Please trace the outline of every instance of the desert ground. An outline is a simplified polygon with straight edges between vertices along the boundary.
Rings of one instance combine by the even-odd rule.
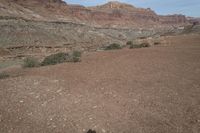
[[[168,37],[166,43],[148,48],[132,49],[128,49],[94,52],[87,52],[83,54],[82,62],[76,63],[65,63],[57,65],[44,67],[25,69],[14,67],[7,69],[10,73],[15,73],[14,76],[0,80],[0,133],[85,133],[90,129],[96,130],[97,133],[200,133],[200,35],[184,35]]]

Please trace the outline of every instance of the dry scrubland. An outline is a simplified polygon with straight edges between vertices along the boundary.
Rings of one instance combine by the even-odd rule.
[[[6,70],[13,75],[0,80],[0,133],[7,133],[85,133],[89,129],[94,129],[99,133],[200,133],[200,35],[190,34],[170,37],[166,37],[165,44],[163,44],[148,48],[134,49],[125,49],[109,51],[93,52],[83,54],[82,61],[77,63],[67,63],[51,66],[28,69],[22,69],[15,66]]]
[[[0,0],[0,133],[95,133],[94,130],[98,133],[200,133],[200,22],[198,18],[193,18],[182,15],[172,15],[162,16],[157,14],[151,9],[138,8],[132,5],[118,2],[109,2],[103,5],[92,7],[86,7],[79,5],[72,5],[61,0]]]

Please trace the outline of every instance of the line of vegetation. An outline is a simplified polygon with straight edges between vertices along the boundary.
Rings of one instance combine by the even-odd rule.
[[[80,62],[81,60],[81,52],[79,51],[74,51],[70,53],[64,53],[62,52],[50,55],[45,58],[44,59],[41,63],[36,59],[32,57],[28,57],[25,59],[24,60],[23,67],[28,68],[43,66],[52,65],[58,64],[66,62]],[[130,49],[146,47],[150,47],[150,45],[149,43],[135,44],[131,41],[129,41],[125,44],[128,45]],[[109,45],[104,48],[104,50],[113,50],[122,49],[122,46],[120,44],[116,43],[113,43]]]
[[[36,59],[32,57],[28,57],[24,60],[23,67],[29,68],[42,66],[53,65],[54,65],[66,62],[80,62],[81,60],[81,52],[79,51],[74,51],[71,53],[62,53],[62,52],[55,54],[51,54],[53,55],[48,56],[45,58],[44,59],[41,63]]]

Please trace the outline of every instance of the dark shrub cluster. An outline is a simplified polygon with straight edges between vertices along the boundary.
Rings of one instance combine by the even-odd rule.
[[[72,52],[68,54],[67,54],[65,62],[80,62],[81,60],[81,52],[79,51],[74,51]]]
[[[105,47],[105,50],[110,50],[121,49],[122,48],[120,44],[114,43],[111,44]]]
[[[133,45],[133,42],[131,41],[129,41],[125,44],[130,46]]]
[[[41,64],[42,66],[53,65],[65,62],[67,58],[68,54],[66,53],[58,53],[56,54],[55,54],[48,56],[43,60]]]
[[[149,43],[135,44],[132,43],[129,48],[132,49],[137,48],[150,47],[150,44]]]
[[[142,37],[139,37],[139,39],[146,39],[148,37],[144,36],[140,36]]]
[[[160,42],[154,42],[154,45],[160,45],[162,43]]]
[[[142,48],[142,45],[132,44],[132,46],[131,44],[129,48],[131,49],[138,48]]]
[[[81,52],[79,51],[74,51],[71,53],[59,53],[48,56],[43,60],[41,64],[42,66],[53,65],[66,62],[80,62],[81,60]]]
[[[140,47],[150,47],[150,44],[146,42],[146,43],[139,44],[142,46]]]
[[[59,53],[48,56],[43,60],[41,64],[42,66],[53,65],[66,62],[80,62],[81,60],[81,52],[79,51],[74,51],[71,53]]]
[[[80,62],[81,60],[81,52],[77,51],[73,51],[72,53],[62,53],[62,52],[55,54],[51,54],[53,55],[47,56],[40,64],[39,61],[32,57],[29,57],[24,60],[23,68],[24,67],[30,67],[28,68],[42,66],[53,65],[66,62]]]
[[[0,79],[4,79],[9,77],[10,75],[9,74],[5,72],[1,72],[0,75]]]

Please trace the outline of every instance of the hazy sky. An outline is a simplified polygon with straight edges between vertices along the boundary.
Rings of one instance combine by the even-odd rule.
[[[200,0],[117,0],[119,1],[132,4],[133,5],[137,7],[149,8],[147,7],[149,7],[155,11],[159,14],[165,14],[163,15],[170,14],[184,14],[188,16],[200,17]],[[76,4],[80,4],[86,6],[91,6],[103,4],[109,1],[110,0],[63,0],[67,2],[67,3]]]

